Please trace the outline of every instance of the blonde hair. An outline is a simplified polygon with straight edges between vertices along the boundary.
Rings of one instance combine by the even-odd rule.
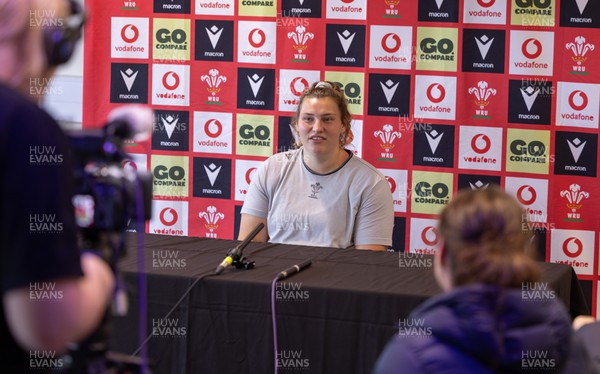
[[[0,81],[14,88],[27,91],[29,84],[29,79],[41,76],[46,64],[46,59],[43,46],[43,27],[39,26],[40,22],[32,21],[31,11],[51,9],[51,1],[33,0],[0,0]]]
[[[495,187],[490,187],[482,190],[461,190],[441,213],[439,228],[443,238],[454,286],[476,283],[494,284],[505,287],[519,287],[525,282],[536,282],[539,278],[539,268],[531,256],[531,239],[527,229],[526,216],[523,209],[513,197]]]

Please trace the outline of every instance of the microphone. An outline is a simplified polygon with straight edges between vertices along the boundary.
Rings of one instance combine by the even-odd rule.
[[[307,268],[313,263],[310,259],[299,264],[293,266],[281,272],[277,275],[276,280],[281,280],[286,278],[296,273],[298,273]]]
[[[265,225],[261,222],[247,235],[241,243],[229,251],[228,254],[219,266],[216,268],[215,273],[217,275],[221,273],[230,265],[235,261],[239,260],[242,254],[243,249],[247,246],[254,237],[262,230]]]
[[[112,110],[107,117],[108,122],[105,126],[106,134],[123,140],[130,139],[136,142],[142,142],[150,138],[154,121],[154,116],[153,111],[150,107],[143,105],[123,105]]]

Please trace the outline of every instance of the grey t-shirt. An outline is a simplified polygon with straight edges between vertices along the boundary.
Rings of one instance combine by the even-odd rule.
[[[359,245],[373,244],[391,246],[394,214],[392,196],[389,184],[383,175],[374,167],[358,157],[352,155],[341,167],[330,173],[323,175],[311,171],[302,161],[302,148],[274,155],[268,159],[259,167],[252,180],[242,208],[241,213],[267,219],[269,241],[274,243],[293,244],[343,248]]]

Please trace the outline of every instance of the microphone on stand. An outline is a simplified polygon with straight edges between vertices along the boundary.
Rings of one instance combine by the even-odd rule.
[[[216,268],[215,273],[217,275],[221,273],[230,265],[235,261],[239,261],[242,256],[242,251],[250,242],[264,227],[264,223],[261,222],[247,235],[241,243],[229,251],[227,255],[220,265]]]

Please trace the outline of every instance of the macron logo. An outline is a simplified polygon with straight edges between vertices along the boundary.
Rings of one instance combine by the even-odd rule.
[[[540,91],[539,88],[535,88],[535,90],[532,86],[528,86],[528,87],[524,89],[522,87],[520,90],[525,103],[529,112],[531,109]]]
[[[380,84],[386,98],[388,105],[390,104],[393,97],[398,87],[399,83],[399,82],[394,83],[394,82],[389,79],[385,82],[385,83],[380,81]]]
[[[178,121],[178,117],[174,117],[170,115],[169,114],[166,118],[161,116],[161,118],[169,139],[170,139],[174,130],[177,125]]]
[[[121,71],[120,72],[129,93],[131,90],[132,86],[134,83],[138,73],[138,71],[133,72],[131,68],[128,68],[125,72]]]
[[[583,143],[580,139],[576,138],[573,140],[567,140],[571,153],[576,163],[578,163],[578,159],[579,159],[587,141],[583,141]]]
[[[219,28],[215,25],[214,25],[209,29],[210,28],[205,28],[213,49],[216,49],[216,47],[218,43],[223,30],[223,28]]]
[[[264,76],[260,77],[255,73],[252,77],[248,76],[247,77],[251,87],[254,97],[256,98],[263,82],[264,78]]]
[[[491,46],[494,40],[494,38],[489,38],[485,35],[483,35],[479,38],[475,37],[475,40],[483,60],[485,60]]]
[[[485,189],[488,188],[489,184],[490,183],[483,183],[482,181],[478,180],[477,182],[473,183],[469,182],[470,188],[473,190]]]
[[[588,1],[589,0],[576,0],[576,3],[579,10],[580,14],[584,14],[583,13],[587,5]]]
[[[436,3],[438,10],[440,9],[442,5],[444,0],[436,0]]]
[[[208,166],[204,165],[204,168],[206,172],[210,182],[211,186],[214,186],[216,179],[218,176],[220,172],[221,168],[221,166],[217,167],[214,163],[209,164]]]
[[[442,138],[444,133],[439,133],[435,130],[431,130],[433,131],[427,132],[425,133],[428,142],[433,154],[435,154]]]
[[[345,30],[341,33],[337,32],[338,37],[341,44],[343,48],[345,54],[347,54],[350,47],[356,34],[357,33],[351,33],[347,30]]]

